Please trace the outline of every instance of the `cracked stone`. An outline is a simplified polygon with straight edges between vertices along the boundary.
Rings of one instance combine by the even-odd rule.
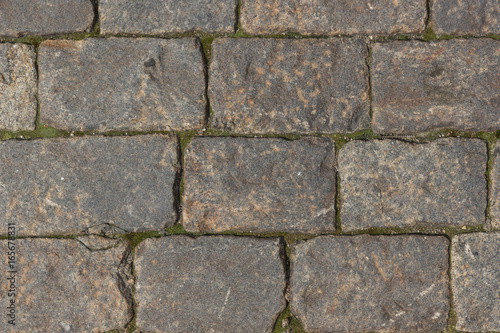
[[[492,170],[491,177],[490,200],[490,208],[491,224],[494,229],[500,229],[500,143],[496,143],[492,151]]]

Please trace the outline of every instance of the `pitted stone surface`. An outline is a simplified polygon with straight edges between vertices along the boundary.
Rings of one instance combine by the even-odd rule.
[[[37,81],[35,66],[35,52],[33,47],[23,44],[11,44],[0,44],[0,130],[12,131],[25,130],[33,130],[35,127],[35,123],[37,108],[36,95]]]
[[[444,237],[406,236],[363,236],[322,236],[293,246],[291,262],[291,312],[298,316],[307,332],[439,332],[445,329],[449,310],[448,270],[448,240]]]
[[[343,230],[354,230],[375,227],[446,226],[459,226],[481,224],[485,222],[485,212],[487,200],[487,191],[485,175],[487,162],[487,150],[485,141],[477,139],[445,138],[425,144],[413,144],[395,140],[353,141],[343,146],[339,154],[339,170],[341,181],[341,218]]]
[[[7,323],[7,315],[0,322],[0,331],[12,333],[53,332],[57,333],[70,332],[80,333],[89,332],[96,333],[125,328],[132,316],[131,305],[122,294],[123,286],[122,259],[128,255],[129,251],[123,242],[115,247],[104,251],[90,251],[77,240],[69,239],[17,239],[16,276],[16,293],[15,302],[17,309],[15,326]],[[0,285],[3,291],[9,290],[9,275],[6,271],[1,280]],[[11,299],[6,292],[2,292],[2,303],[6,308]],[[2,248],[7,249],[7,240],[1,240]]]
[[[140,244],[136,250],[135,261],[136,276],[137,326],[139,330],[147,332],[167,333],[196,332],[272,332],[275,320],[285,306],[284,292],[285,286],[285,274],[280,255],[279,240],[223,236],[193,238],[184,236],[175,236],[158,239],[149,239]]]
[[[304,1],[300,0],[278,0],[274,1],[260,0],[242,0],[241,17],[241,25],[246,32],[255,34],[280,33],[289,31],[305,34],[377,34],[414,33],[423,31],[425,26],[426,13],[426,2],[421,0],[394,1],[390,0],[367,1],[361,0],[331,0],[327,1],[317,0]]]
[[[494,229],[500,229],[500,143],[496,143],[493,149],[492,154],[492,171],[490,179],[491,179],[490,198],[490,210],[491,222]]]
[[[174,223],[176,215],[173,193],[177,169],[177,139],[158,135],[145,136],[119,137],[96,137],[45,139],[29,141],[0,141],[0,215],[5,223],[16,222],[18,227],[18,234],[27,235],[72,234],[82,233],[86,228],[106,223],[116,225],[126,231],[159,230]],[[0,233],[5,234],[7,229]]]
[[[373,130],[377,133],[413,133],[448,128],[469,131],[491,131],[500,129],[500,98],[498,92],[500,88],[500,41],[489,39],[468,39],[428,43],[415,41],[409,42],[376,43],[372,48],[371,72],[373,96]]]
[[[454,309],[457,315],[457,329],[461,331],[475,332],[500,331],[500,233],[478,233],[455,236],[452,243],[452,269],[451,273],[454,303]]]
[[[27,35],[47,35],[91,31],[94,16],[92,1],[88,0],[3,0],[0,3],[0,36],[6,36],[15,37]]]
[[[183,224],[186,230],[194,232],[219,232],[231,230],[236,231],[270,232],[279,231],[313,233],[335,230],[335,192],[336,176],[334,143],[328,138],[312,138],[290,141],[281,139],[255,138],[194,138],[185,151],[184,171]]]
[[[304,40],[276,39],[227,39],[217,39],[212,46],[212,60],[210,68],[209,95],[213,112],[212,127],[238,133],[273,133],[350,132],[369,128],[368,70],[366,65],[367,49],[363,41],[355,39]]]
[[[40,93],[40,122],[63,130],[92,130],[102,132],[114,130],[126,131],[181,130],[199,129],[203,127],[206,107],[204,67],[199,42],[193,38],[182,39],[128,38],[112,38],[108,39],[65,40],[46,41],[41,44],[39,53]]]

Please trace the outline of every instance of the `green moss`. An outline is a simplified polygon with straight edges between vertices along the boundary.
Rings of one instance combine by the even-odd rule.
[[[187,230],[186,232],[182,224],[179,223],[172,226],[166,228],[165,231],[166,235],[175,235],[184,234],[188,234]]]
[[[484,37],[491,38],[496,40],[500,40],[500,35],[490,34],[489,34]]]
[[[290,328],[292,333],[306,333],[306,331],[304,330],[302,325],[298,319],[291,315],[290,309],[288,305],[284,311],[280,314],[276,321],[275,326],[272,332],[273,333],[283,333],[287,332],[287,329]],[[287,326],[286,324],[283,328],[283,322],[285,319]]]
[[[424,33],[422,35],[422,39],[425,41],[431,41],[437,39],[437,35],[434,32],[432,28],[433,27],[428,27]]]
[[[204,56],[207,66],[209,66],[211,59],[211,54],[212,44],[216,37],[216,35],[205,35],[201,37],[200,36],[200,41],[204,55]]]
[[[127,240],[132,250],[134,250],[140,243],[146,239],[154,237],[161,237],[161,234],[156,231],[147,231],[145,232],[133,232],[120,236],[123,238]]]

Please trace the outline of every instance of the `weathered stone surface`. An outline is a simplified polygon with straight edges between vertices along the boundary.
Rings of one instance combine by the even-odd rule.
[[[119,0],[101,0],[99,3],[101,27],[102,33],[126,33],[149,34],[159,34],[199,30],[207,32],[233,32],[236,22],[236,5],[237,1],[233,0],[147,0],[143,1]]]
[[[0,44],[0,130],[14,131],[23,130],[33,130],[35,127],[35,122],[37,109],[36,94],[37,84],[36,80],[35,59],[34,47],[23,44]]]
[[[396,1],[388,0],[381,0],[370,2],[359,0],[346,1],[342,0],[312,0],[308,1],[296,0],[279,0],[270,2],[266,0],[242,0],[241,19],[242,28],[247,32],[257,34],[278,33],[290,31],[305,34],[377,34],[414,33],[423,31],[425,26],[426,12],[426,2],[421,0]]]
[[[173,333],[180,332],[271,332],[276,318],[285,306],[284,292],[285,284],[285,276],[284,267],[280,257],[279,240],[224,236],[192,238],[184,236],[175,236],[158,239],[149,239],[140,244],[136,250],[135,268],[136,272],[137,328],[144,332],[164,332]]]
[[[368,70],[366,64],[367,51],[365,43],[358,39],[304,39],[300,40],[280,39],[226,39],[217,39],[212,46],[212,60],[210,68],[209,95],[213,112],[212,127],[238,133],[273,133],[349,132],[369,128]]]
[[[449,308],[448,270],[448,240],[444,237],[406,236],[322,236],[293,246],[292,251],[291,290],[291,311],[300,318],[307,332],[436,332],[443,330],[446,326]]]
[[[44,124],[67,130],[93,130],[98,131],[121,130],[125,131],[180,130],[197,129],[203,127],[206,111],[204,67],[199,42],[193,38],[168,40],[148,38],[136,39],[122,38],[46,41],[41,44],[39,54],[40,92],[40,121]]]
[[[454,309],[457,315],[457,329],[461,331],[475,332],[500,331],[500,233],[477,233],[457,236],[453,238],[452,247],[452,274],[451,272],[454,304]]]
[[[353,141],[344,145],[339,154],[339,171],[341,179],[341,218],[343,230],[353,230],[374,227],[447,226],[459,226],[485,223],[486,196],[487,192],[485,175],[487,160],[487,149],[484,141],[476,139],[445,138],[425,144],[413,144],[395,140]]]
[[[29,0],[2,0],[0,3],[0,36],[9,36],[14,37],[26,35],[46,35],[89,31],[92,27],[94,15],[93,6],[90,0],[39,0],[35,1]]]
[[[468,35],[484,35],[489,33],[500,34],[500,8],[498,0],[433,0],[431,9],[432,13],[431,19],[431,23],[436,33],[441,34]]]
[[[373,46],[371,61],[373,100],[373,130],[377,133],[413,133],[448,128],[470,131],[490,131],[500,129],[500,98],[498,92],[500,88],[500,41],[489,39],[469,39],[465,40],[454,40],[429,43],[415,41],[411,42],[400,42],[378,43]]]
[[[335,195],[336,189],[335,148],[333,142],[326,138],[311,138],[294,141],[280,139],[230,138],[194,138],[185,151],[184,172],[183,223],[186,230],[196,232],[220,232],[229,230],[263,232],[281,231],[296,232],[318,232],[335,230]]]
[[[123,266],[122,261],[128,254],[127,246],[123,242],[116,247],[103,251],[91,251],[78,241],[69,239],[17,239],[16,243],[17,249],[15,281],[16,289],[15,303],[16,309],[16,326],[7,323],[7,315],[0,322],[0,331],[5,332],[20,333],[43,332],[91,332],[96,333],[125,328],[132,315],[131,304],[126,301],[127,294],[125,281],[129,283],[124,271],[130,271],[130,267]],[[1,280],[0,285],[3,291],[9,290],[10,284],[7,271]],[[2,292],[2,303],[6,308],[11,301],[6,292]],[[2,248],[7,249],[7,240],[1,240]]]
[[[159,230],[175,222],[176,212],[174,206],[174,185],[177,169],[177,141],[173,138],[156,135],[149,136],[117,137],[93,137],[50,139],[27,141],[0,141],[0,215],[4,223],[13,222],[17,223],[18,233],[26,235],[69,234],[82,233],[87,228],[98,226],[106,227],[106,223],[116,225],[126,231]],[[5,235],[7,229],[0,232]]]
[[[497,143],[494,147],[492,153],[492,168],[490,180],[491,180],[490,196],[490,214],[492,227],[495,229],[500,229],[500,143]]]

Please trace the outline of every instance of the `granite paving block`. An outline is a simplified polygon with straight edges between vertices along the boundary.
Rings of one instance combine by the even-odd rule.
[[[145,0],[141,1],[125,0],[102,0],[99,2],[100,12],[101,32],[108,33],[160,34],[178,32],[186,32],[195,30],[209,32],[233,32],[236,24],[236,0]]]
[[[94,10],[91,0],[3,0],[0,3],[0,36],[4,36],[15,37],[29,35],[47,35],[91,31],[94,17]]]
[[[16,141],[12,140],[0,142],[0,215],[4,223],[15,222],[18,226],[18,233],[24,235],[72,234],[82,233],[88,228],[110,224],[120,227],[124,231],[162,230],[165,226],[175,224],[176,210],[174,206],[174,182],[178,171],[177,150],[177,142],[176,138],[157,135],[144,136],[118,137],[83,137]],[[8,229],[3,229],[0,233],[5,234]]]
[[[199,42],[193,38],[179,39],[133,38],[111,38],[107,39],[64,40],[46,41],[41,44],[39,53],[40,93],[40,122],[60,129],[82,131],[89,130],[102,132],[114,130],[127,131],[178,130],[178,131],[203,128],[205,119],[206,107],[204,66]]]
[[[285,306],[284,292],[285,286],[285,273],[280,254],[281,249],[279,240],[225,236],[202,237],[195,239],[185,236],[175,236],[156,239],[148,239],[138,246],[135,256],[137,315],[137,326],[140,331],[161,333],[202,332],[272,332],[276,318]]]
[[[37,79],[35,65],[35,52],[33,47],[25,44],[8,44],[0,44],[0,130],[10,131],[29,130],[34,130],[37,108],[36,94],[37,86]]]
[[[213,111],[212,127],[238,133],[274,133],[351,132],[368,128],[370,120],[369,111],[367,49],[364,41],[357,39],[304,39],[300,40],[282,39],[245,39],[224,38],[215,40],[212,49],[212,58],[208,93]]]
[[[426,144],[416,144],[394,140],[352,141],[343,146],[339,154],[339,170],[341,181],[341,215],[342,229],[348,231],[373,227],[397,227],[401,228],[417,226],[447,226],[454,227],[484,224],[487,199],[486,177],[487,153],[486,143],[478,139],[446,138],[436,140]]]
[[[373,96],[373,132],[378,133],[386,133],[407,134],[449,128],[467,131],[491,131],[500,129],[500,70],[500,41],[489,39],[458,39],[431,43],[417,41],[378,43],[372,47],[371,73]]]
[[[383,34],[406,33],[416,33],[424,30],[427,12],[425,0],[409,0],[405,1],[383,0],[372,1],[356,0],[311,0],[307,1],[299,0],[276,0],[272,1],[260,0],[242,0],[241,15],[241,25],[246,32],[255,34],[280,33],[289,31],[305,34]]]
[[[490,214],[492,226],[496,229],[500,229],[500,143],[496,143],[492,151],[492,169],[490,179],[491,183],[490,192]]]
[[[457,329],[461,331],[474,332],[485,332],[500,331],[500,233],[477,233],[454,236],[452,244],[452,270],[451,274],[453,291],[454,309],[457,315]]]
[[[194,138],[188,146],[185,153],[184,170],[183,225],[187,231],[196,232],[248,231],[257,232],[273,232],[277,231],[315,233],[335,230],[335,216],[336,170],[334,142],[327,138],[310,138],[292,141],[282,139],[258,138]]]
[[[291,310],[302,322],[306,332],[440,332],[446,328],[449,309],[448,268],[448,252],[449,242],[445,237],[409,236],[379,236],[362,235],[358,236],[321,236],[293,246],[291,261]]]

